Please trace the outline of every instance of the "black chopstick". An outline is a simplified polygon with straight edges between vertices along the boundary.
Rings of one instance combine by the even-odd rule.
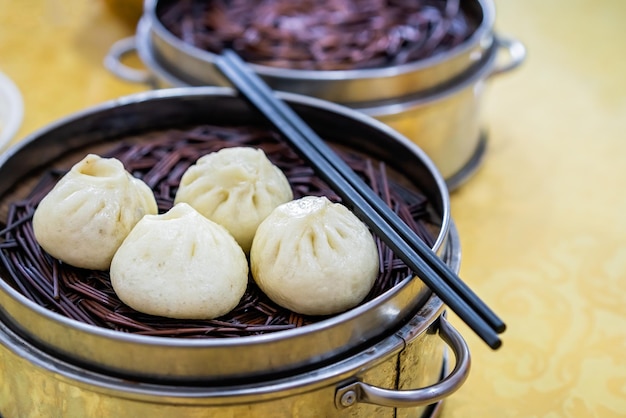
[[[420,238],[411,230],[405,224],[308,126],[293,110],[275,96],[271,89],[255,74],[250,71],[238,55],[232,51],[226,49],[216,64],[233,85],[279,130],[284,134],[316,170],[318,174],[328,182],[352,209],[416,274],[492,348],[497,348],[502,344],[496,333],[504,331],[504,324]]]
[[[260,95],[267,97],[276,111],[282,114],[286,120],[294,126],[304,138],[316,138],[309,142],[319,155],[327,160],[368,202],[389,223],[393,226],[404,239],[408,241],[433,269],[439,272],[450,286],[465,299],[470,306],[498,333],[503,332],[506,327],[503,321],[446,265],[397,215],[375,194],[371,190],[351,168],[323,141],[317,135],[293,110],[282,101],[277,99],[269,87],[252,72],[235,52],[231,50],[226,50],[223,55],[225,60],[239,71],[248,84],[257,89]]]

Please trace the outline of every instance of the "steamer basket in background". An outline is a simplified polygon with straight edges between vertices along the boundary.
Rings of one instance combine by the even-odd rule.
[[[434,416],[439,402],[460,387],[469,373],[469,351],[463,339],[445,320],[443,303],[417,279],[409,277],[381,295],[349,311],[309,325],[259,336],[190,339],[147,336],[124,333],[79,322],[44,308],[19,292],[9,272],[0,269],[0,400],[0,414],[6,418],[36,416],[109,416],[198,417],[200,413],[215,416],[329,416]],[[126,97],[71,116],[27,137],[0,158],[0,204],[7,205],[26,181],[33,181],[33,172],[51,167],[58,159],[104,149],[123,137],[153,130],[207,123],[266,125],[264,120],[229,88],[200,87],[162,90]],[[439,232],[433,248],[452,269],[458,272],[460,259],[459,239],[449,214],[449,197],[443,178],[429,159],[417,146],[384,124],[351,109],[318,99],[286,93],[279,93],[324,139],[368,154],[400,172],[430,199],[440,219]],[[453,372],[445,371],[449,345],[456,359]]]
[[[486,81],[497,75],[511,71],[522,63],[525,57],[525,48],[519,41],[496,35],[493,28],[495,13],[491,0],[470,0],[461,6],[479,22],[475,31],[466,41],[447,51],[424,59],[400,65],[369,69],[330,71],[296,70],[272,67],[250,63],[251,67],[274,89],[317,97],[352,107],[386,123],[419,145],[431,158],[446,180],[449,189],[457,188],[473,174],[482,162],[486,150],[487,134],[479,113]],[[105,60],[105,65],[120,78],[130,81],[145,83],[157,88],[177,86],[230,85],[215,67],[216,55],[186,43],[169,32],[159,20],[159,7],[167,1],[147,0],[134,38],[119,41],[113,46]],[[132,69],[122,63],[124,55],[137,52],[148,71]]]

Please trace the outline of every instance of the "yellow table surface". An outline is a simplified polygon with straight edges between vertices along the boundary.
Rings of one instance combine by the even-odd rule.
[[[521,68],[490,81],[483,107],[483,119],[489,133],[488,154],[479,171],[464,186],[452,194],[452,214],[461,236],[463,256],[461,276],[508,324],[501,350],[491,351],[453,314],[451,319],[469,342],[473,361],[471,374],[462,388],[446,400],[442,418],[479,417],[509,418],[606,417],[626,416],[626,23],[626,2],[619,0],[497,0],[496,31],[524,41],[529,53]],[[25,117],[15,141],[65,115],[119,96],[146,90],[146,86],[125,83],[109,73],[101,63],[112,42],[133,34],[134,28],[112,15],[101,0],[0,0],[0,70],[13,79],[24,96]]]

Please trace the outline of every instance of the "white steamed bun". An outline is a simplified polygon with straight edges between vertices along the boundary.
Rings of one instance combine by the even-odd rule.
[[[327,198],[308,196],[279,206],[260,224],[254,239],[250,254],[252,276],[261,289],[276,303],[295,312],[311,315],[324,315],[337,313],[355,306],[364,299],[372,287],[377,276],[379,267],[377,246],[367,226],[343,205],[330,202]]]
[[[204,217],[186,203],[179,203],[163,215],[146,215],[133,229],[116,253],[111,264],[110,274],[112,286],[120,299],[135,310],[148,314],[181,319],[211,319],[227,313],[237,305],[246,290],[248,278],[248,266],[245,254],[226,229]]]
[[[144,215],[157,213],[157,204],[153,193],[147,185],[127,172],[120,161],[114,158],[106,159],[94,154],[89,154],[71,168],[58,182],[39,204],[33,216],[33,226],[36,239],[45,251],[64,262],[77,267],[100,270],[108,269],[114,253],[130,231]]]
[[[246,253],[248,253],[256,230],[261,221],[278,205],[293,199],[292,191],[287,179],[280,169],[271,163],[262,150],[248,147],[225,148],[202,157],[183,174],[175,199],[175,203],[186,202],[206,217],[224,226],[234,237]]]

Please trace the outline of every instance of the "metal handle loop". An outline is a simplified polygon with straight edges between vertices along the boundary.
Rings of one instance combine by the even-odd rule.
[[[509,60],[501,64],[496,64],[489,74],[488,77],[494,76],[508,72],[520,66],[526,57],[527,53],[525,45],[519,40],[499,35],[497,35],[495,40],[498,48],[506,50]]]
[[[335,403],[338,409],[343,409],[352,406],[359,402],[391,407],[413,407],[429,405],[437,402],[452,394],[463,384],[468,376],[471,361],[468,345],[461,335],[444,317],[440,315],[439,322],[439,336],[450,346],[455,357],[456,363],[454,369],[442,380],[432,385],[420,389],[408,390],[394,390],[377,387],[358,381],[337,389],[335,396]]]
[[[136,49],[135,36],[119,40],[112,45],[104,59],[104,66],[112,73],[123,80],[135,83],[143,84],[154,85],[155,81],[153,75],[149,72],[150,71],[132,68],[122,63],[124,57],[132,53],[136,53]]]

